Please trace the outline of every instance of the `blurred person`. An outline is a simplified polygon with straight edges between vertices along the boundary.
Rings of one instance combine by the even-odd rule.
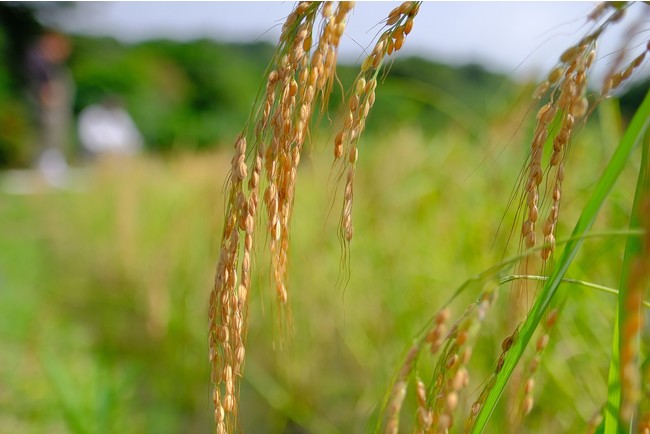
[[[131,117],[117,97],[108,95],[101,103],[88,106],[80,113],[78,123],[78,134],[83,148],[92,156],[99,156],[108,154],[131,155],[140,151],[144,143],[140,132]]]
[[[66,63],[71,53],[72,47],[70,41],[65,35],[52,31],[46,31],[38,39],[28,52],[26,62],[26,70],[30,96],[35,107],[38,133],[37,166],[47,182],[54,186],[63,187],[67,181],[67,164],[64,154],[65,147],[70,137],[72,108],[74,89],[74,84]]]

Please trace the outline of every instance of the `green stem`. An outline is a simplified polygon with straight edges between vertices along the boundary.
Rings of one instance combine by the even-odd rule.
[[[614,295],[619,295],[619,290],[609,287],[590,282],[583,281],[576,279],[568,278],[564,278],[560,281],[563,283],[572,284],[598,290],[607,293]],[[548,280],[548,276],[528,275],[511,275],[502,278],[499,282],[500,285],[517,280],[527,280],[544,281]],[[650,308],[650,302],[646,301],[641,302],[646,308]]]
[[[471,433],[479,433],[484,430],[512,374],[543,316],[557,292],[559,286],[573,260],[577,254],[583,242],[582,236],[589,232],[605,200],[617,179],[627,164],[633,151],[643,135],[650,121],[650,91],[648,91],[642,103],[636,112],[632,120],[582,212],[572,234],[573,240],[567,244],[560,259],[556,265],[520,329],[519,337],[506,354],[504,364],[478,413],[471,429]]]

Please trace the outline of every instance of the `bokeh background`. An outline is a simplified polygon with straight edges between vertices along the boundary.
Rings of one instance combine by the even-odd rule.
[[[175,3],[78,4],[1,2],[0,7],[0,433],[207,433],[213,430],[207,350],[207,301],[217,257],[223,210],[222,186],[228,171],[233,140],[247,120],[274,48],[279,26],[293,4]],[[378,410],[406,348],[416,334],[464,280],[517,251],[512,193],[525,160],[536,109],[530,95],[541,75],[579,35],[591,4],[469,5],[424,4],[406,50],[395,59],[381,85],[361,143],[354,216],[356,229],[348,264],[342,264],[331,148],[342,94],[339,85],[312,129],[309,148],[299,174],[289,277],[294,331],[281,336],[271,295],[263,237],[257,252],[246,369],[241,391],[241,428],[248,433],[360,433],[373,431]],[[532,432],[576,432],[604,402],[615,297],[575,288],[575,295],[545,363],[540,389],[546,391],[525,425]],[[567,236],[590,190],[649,85],[647,67],[617,95],[594,111],[572,146],[559,233]],[[363,55],[393,3],[360,3],[351,19],[338,75],[343,89],[353,81]],[[570,276],[616,287],[624,238],[611,236],[588,241]],[[474,358],[477,382],[492,370],[501,340],[508,334],[508,293],[504,290]],[[601,215],[597,229],[626,228],[638,165],[631,164]],[[491,429],[507,430],[508,404],[506,400]],[[471,292],[457,301],[457,314],[477,295]],[[604,71],[611,57],[603,55],[596,63]],[[60,145],[46,143],[55,133],[64,137]],[[467,394],[470,401],[480,392],[479,381]],[[60,113],[53,127],[48,113]],[[49,48],[43,48],[44,35],[51,36]],[[59,73],[68,81],[52,84]],[[506,39],[524,48],[505,46]]]

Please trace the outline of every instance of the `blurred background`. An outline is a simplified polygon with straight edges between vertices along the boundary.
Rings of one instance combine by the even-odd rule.
[[[207,301],[217,257],[223,214],[222,186],[229,167],[233,140],[246,122],[291,3],[111,3],[0,3],[0,433],[209,433],[213,427],[206,339]],[[299,176],[289,279],[295,330],[289,339],[280,339],[268,277],[267,259],[261,243],[257,253],[245,379],[242,386],[242,430],[253,433],[360,433],[373,431],[380,403],[411,339],[464,280],[515,252],[516,242],[508,246],[516,207],[507,204],[525,160],[535,107],[530,95],[540,77],[582,34],[591,3],[424,3],[412,34],[380,85],[361,146],[350,271],[341,266],[334,189],[337,181],[331,178],[331,148],[342,90],[336,86],[328,108],[313,126],[309,149]],[[569,408],[568,415],[549,420],[535,410],[527,423],[533,432],[568,432],[582,426],[604,400],[613,299],[603,294],[576,290],[589,307],[569,303],[568,327],[546,363],[547,413]],[[632,82],[596,110],[574,143],[567,178],[561,234],[566,236],[627,122],[649,87],[647,64]],[[357,4],[341,49],[340,88],[350,86],[382,20],[397,2]],[[623,238],[610,237],[587,242],[571,276],[616,287]],[[597,223],[601,229],[626,227],[635,181],[635,167],[629,168]],[[508,325],[496,314],[476,362],[477,378],[490,372]],[[626,35],[614,31],[596,64],[596,77],[608,69],[612,53]],[[459,314],[474,293],[458,301]],[[504,408],[492,428],[509,416]],[[590,314],[595,308],[604,313],[600,319]]]

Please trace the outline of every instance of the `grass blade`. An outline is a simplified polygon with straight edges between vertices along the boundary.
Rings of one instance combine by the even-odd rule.
[[[483,431],[501,396],[510,377],[551,301],[556,293],[560,284],[583,242],[582,236],[588,232],[593,224],[606,198],[628,161],[635,147],[642,137],[650,121],[650,90],[634,116],[611,159],[607,167],[600,178],[577,223],[572,234],[572,239],[566,246],[560,259],[554,268],[530,312],[520,328],[519,337],[506,355],[503,367],[497,376],[493,387],[489,392],[484,403],[481,407],[471,432],[478,433]]]
[[[605,409],[604,434],[616,434],[625,428],[619,425],[619,410],[621,403],[620,355],[622,338],[621,333],[626,314],[625,300],[627,296],[628,280],[632,264],[632,259],[642,253],[642,240],[637,237],[629,237],[626,244],[620,280],[616,321],[612,347],[612,356],[610,364],[608,380],[608,399]],[[649,175],[648,158],[648,146],[644,146],[642,150],[642,160],[637,183],[629,228],[638,228],[641,224],[639,220],[640,204],[648,190]]]
[[[607,402],[604,409],[603,434],[618,434],[618,410],[620,406],[621,396],[619,366],[619,315],[617,310],[615,321],[612,348],[612,354],[610,362],[608,378],[608,389]]]

